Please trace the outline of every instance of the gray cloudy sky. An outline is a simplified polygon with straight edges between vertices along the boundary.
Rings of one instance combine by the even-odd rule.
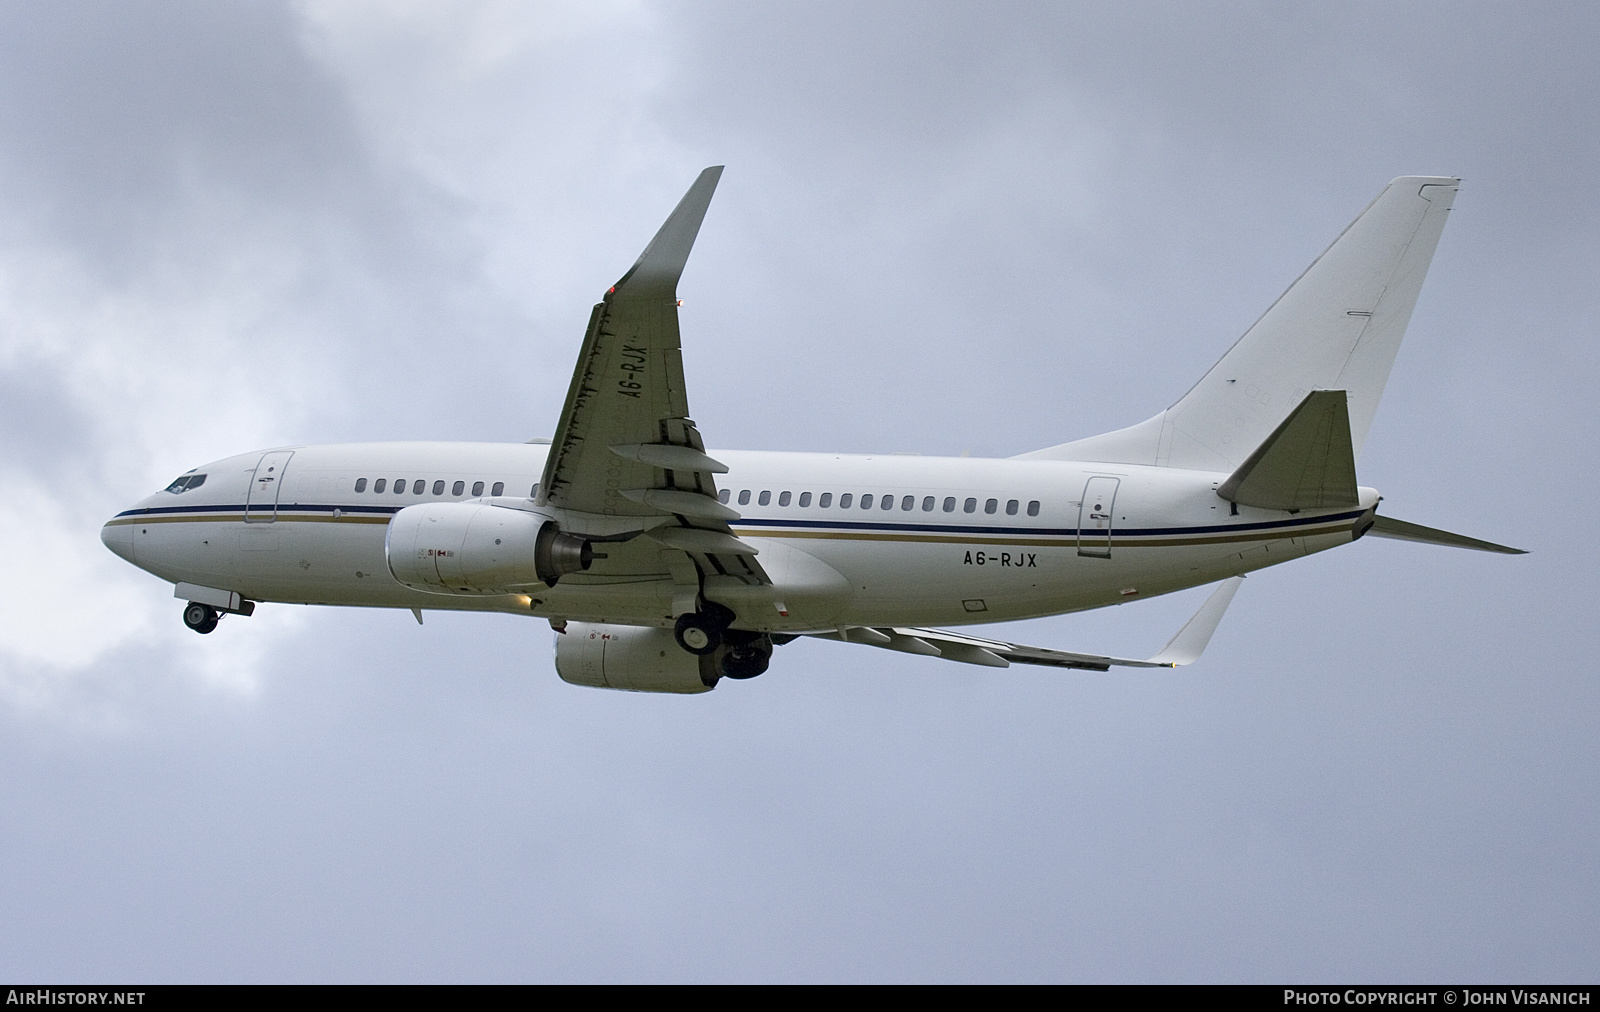
[[[1596,410],[1600,16],[1590,4],[1263,4],[49,3],[0,6],[0,516],[10,540],[0,624],[0,977],[35,980],[1166,980],[1594,981],[1600,966],[1600,693],[1596,683]],[[693,409],[712,446],[1007,455],[1141,420],[1178,397],[1393,175],[1437,172],[1466,178],[1360,466],[1395,516],[1531,548],[1513,559],[1374,540],[1250,577],[1202,663],[1167,675],[992,671],[816,641],[786,646],[765,677],[688,700],[577,690],[556,679],[542,622],[267,606],[203,639],[183,629],[169,587],[113,558],[97,541],[102,520],[198,462],[264,445],[373,438],[521,439],[551,433],[590,306],[634,257],[700,167],[729,165],[680,292]],[[1008,628],[1007,636],[1072,649],[1152,652],[1199,602],[1199,593]]]

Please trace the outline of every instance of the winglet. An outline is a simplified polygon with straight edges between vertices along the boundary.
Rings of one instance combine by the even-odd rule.
[[[683,271],[724,166],[714,166],[704,169],[633,266],[607,293],[606,302],[618,296],[671,299],[676,297],[676,285]]]
[[[1178,632],[1160,653],[1149,659],[1150,663],[1174,667],[1190,664],[1199,659],[1220,622],[1244,577],[1236,576],[1223,581],[1196,613]]]

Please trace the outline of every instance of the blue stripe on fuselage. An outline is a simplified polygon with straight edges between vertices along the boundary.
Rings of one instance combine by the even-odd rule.
[[[1081,533],[1077,528],[1046,528],[841,521],[746,517],[731,522],[732,526],[790,530],[835,530],[908,534],[1006,536],[1023,537],[1077,537]],[[1236,524],[1185,527],[1141,528],[1112,527],[1109,534],[1120,538],[1265,532],[1358,519],[1364,511],[1356,510],[1338,514]],[[391,515],[405,507],[334,504],[279,504],[276,513],[331,513],[336,510],[346,514]],[[117,514],[117,518],[195,513],[244,513],[246,506],[236,505],[204,505],[134,509]],[[1096,529],[1082,532],[1092,535],[1104,535],[1107,531]],[[273,512],[261,506],[261,514]]]

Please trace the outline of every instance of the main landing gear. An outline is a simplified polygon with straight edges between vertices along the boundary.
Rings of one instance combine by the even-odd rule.
[[[732,611],[713,602],[706,602],[703,611],[681,615],[675,625],[674,632],[677,643],[687,652],[702,657],[711,655],[720,676],[736,679],[746,679],[758,676],[767,670],[773,650],[773,639],[766,634],[728,628],[736,616]]]
[[[764,673],[768,668],[774,647],[771,637],[765,634],[734,630],[725,632],[726,652],[720,661],[720,671],[723,676],[733,679],[749,679]]]
[[[719,675],[733,679],[752,679],[763,672],[773,659],[773,638],[764,633],[750,633],[744,629],[730,629],[735,614],[713,600],[707,600],[704,610],[679,616],[671,634],[680,646],[697,657],[710,655]]]
[[[679,616],[675,624],[674,633],[677,644],[688,652],[700,656],[711,654],[723,643],[724,633],[735,617],[732,611],[713,602],[706,602],[704,610]]]

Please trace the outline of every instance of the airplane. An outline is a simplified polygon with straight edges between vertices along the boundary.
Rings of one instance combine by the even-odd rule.
[[[1187,393],[1144,423],[1004,459],[708,450],[690,414],[679,336],[677,286],[723,168],[703,170],[635,263],[595,304],[552,439],[517,443],[408,442],[281,446],[225,458],[191,470],[105,523],[101,540],[119,557],[173,584],[187,626],[202,634],[267,602],[410,609],[420,624],[425,609],[503,612],[547,619],[555,632],[555,670],[569,684],[685,695],[764,673],[776,648],[805,635],[1000,669],[1015,663],[1081,670],[1188,665],[1200,657],[1246,573],[1354,542],[1366,535],[1510,554],[1520,550],[1382,516],[1378,491],[1357,485],[1355,465],[1460,182],[1456,177],[1397,177]],[[1212,583],[1219,586],[1162,651],[1144,660],[1032,647],[939,627],[987,624],[1098,608]]]

